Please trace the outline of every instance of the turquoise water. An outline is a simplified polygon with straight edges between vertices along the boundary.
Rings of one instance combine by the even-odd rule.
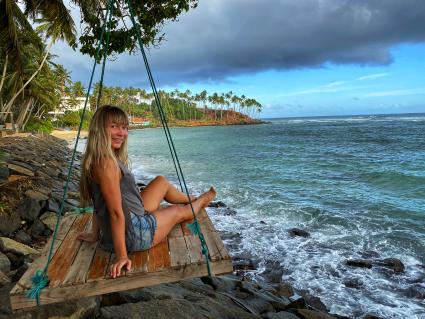
[[[282,279],[291,281],[297,288],[306,289],[320,297],[333,313],[356,317],[372,312],[385,318],[425,318],[425,301],[410,296],[412,289],[425,291],[425,131],[425,113],[415,115],[280,119],[272,120],[270,124],[243,126],[176,128],[171,130],[188,186],[196,194],[213,185],[218,189],[218,198],[238,212],[234,217],[211,213],[213,220],[219,230],[236,232],[242,235],[241,251],[250,252],[255,258],[278,260],[286,270]],[[133,170],[138,178],[145,181],[158,174],[165,175],[175,182],[176,176],[162,128],[130,131],[129,150]],[[378,269],[349,268],[345,264],[345,259],[360,258],[362,253],[371,249],[383,258],[399,258],[406,266],[405,274],[391,275]],[[286,230],[293,227],[298,227],[311,232],[311,238],[291,238]],[[359,289],[347,288],[342,282],[353,277],[364,283]]]

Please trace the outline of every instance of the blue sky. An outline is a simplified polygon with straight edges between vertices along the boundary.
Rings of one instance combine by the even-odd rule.
[[[224,93],[229,91],[257,99],[263,106],[262,117],[312,116],[425,112],[425,26],[424,22],[425,2],[412,0],[403,1],[389,0],[385,3],[374,1],[324,0],[320,1],[310,0],[267,0],[268,6],[253,0],[235,0],[228,2],[221,0],[200,1],[199,7],[181,16],[178,22],[169,23],[164,29],[167,39],[159,48],[149,50],[152,71],[159,88],[171,91],[175,88],[199,92],[205,89],[210,93]],[[149,89],[141,57],[123,54],[108,63],[105,81],[107,85],[131,86]],[[93,61],[88,57],[84,57],[59,42],[52,51],[60,57],[56,60],[70,70],[74,81],[80,80],[87,86]]]

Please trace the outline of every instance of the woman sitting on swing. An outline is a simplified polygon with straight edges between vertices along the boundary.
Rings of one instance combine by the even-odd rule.
[[[187,195],[181,192],[162,176],[157,176],[139,193],[133,175],[128,168],[127,140],[128,134],[128,118],[125,112],[118,107],[106,105],[99,108],[92,117],[90,124],[85,153],[83,157],[80,185],[81,198],[83,203],[93,203],[95,212],[93,216],[91,232],[79,234],[78,239],[83,241],[94,242],[100,238],[100,243],[103,248],[115,252],[116,258],[110,269],[110,275],[114,278],[120,275],[122,268],[131,270],[131,261],[126,254],[130,251],[139,251],[146,250],[160,243],[169,233],[175,225],[193,217]],[[209,191],[205,192],[197,198],[190,196],[195,215],[216,197],[216,192],[212,186]],[[167,207],[160,207],[162,199],[171,204],[186,204],[184,205],[171,205]]]

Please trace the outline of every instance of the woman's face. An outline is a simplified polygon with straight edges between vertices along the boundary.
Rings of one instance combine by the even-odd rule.
[[[111,146],[113,150],[118,150],[126,140],[128,136],[128,125],[124,124],[118,124],[111,120],[108,120],[106,124],[106,129],[109,134],[110,134],[111,138]]]

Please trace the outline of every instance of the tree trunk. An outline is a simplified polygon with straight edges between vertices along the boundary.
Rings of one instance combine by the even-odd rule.
[[[6,74],[7,67],[8,63],[8,55],[6,54],[4,67],[3,69],[2,76],[0,84],[0,94],[1,92],[3,87]],[[0,102],[0,112],[3,108],[3,104],[1,99]]]
[[[27,116],[27,113],[30,107],[33,103],[34,98],[32,96],[25,105],[24,103],[23,105],[16,121],[16,127],[17,125],[18,129],[22,129],[21,128]]]
[[[39,67],[32,75],[22,87],[11,99],[6,105],[4,109],[5,112],[9,112],[12,107],[13,104],[16,99],[23,91],[28,85],[35,77],[40,71],[44,65],[46,61],[53,43],[54,41],[54,39],[52,39],[47,48],[47,50],[45,55],[43,58],[42,62]],[[3,119],[5,118],[3,115]]]
[[[30,109],[24,122],[22,126],[22,130],[24,130],[31,116],[31,114],[34,108],[35,102],[36,101],[33,101]]]

